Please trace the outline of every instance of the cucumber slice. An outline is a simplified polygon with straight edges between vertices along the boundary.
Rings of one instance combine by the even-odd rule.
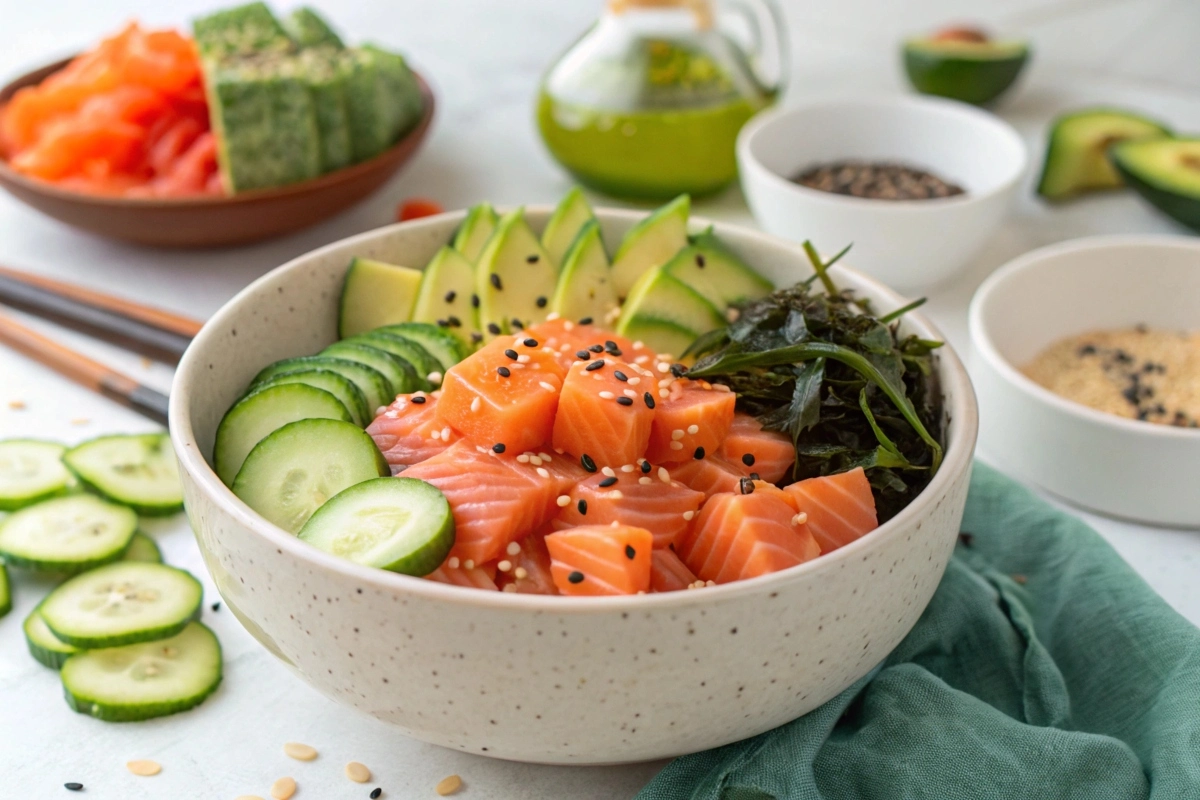
[[[455,527],[449,504],[443,494],[435,487],[420,480],[402,477],[390,478],[385,477],[363,482],[344,491],[332,498],[313,515],[299,533],[299,538],[321,549],[356,563],[420,577],[434,571],[446,557],[454,543]]]
[[[49,500],[16,512],[0,523],[0,554],[11,565],[51,572],[75,573],[115,561],[124,554],[137,528],[137,515],[130,509],[89,494],[78,494]]]
[[[150,563],[163,563],[161,550],[153,539],[139,532],[134,535],[121,560],[126,561]]]
[[[11,586],[6,566],[4,562],[0,560],[0,618],[4,617],[12,609],[12,599]]]
[[[477,262],[487,242],[495,232],[498,222],[498,215],[489,203],[484,202],[471,208],[452,240],[451,246],[473,264]]]
[[[177,462],[167,433],[153,434],[104,436],[83,443],[67,451],[62,460],[84,486],[112,501],[129,507],[146,517],[172,514],[182,509],[183,500]]]
[[[345,277],[339,310],[339,336],[345,338],[372,330],[380,326],[410,320],[422,274],[420,270],[357,257],[352,260]]]
[[[266,519],[291,533],[297,533],[320,506],[329,498],[358,483],[390,474],[390,469],[370,436],[354,425],[334,420],[308,419],[286,425],[259,442],[247,457],[232,486],[233,492],[249,506]]]
[[[338,373],[331,370],[317,369],[307,369],[279,374],[254,389],[254,391],[290,383],[300,383],[324,390],[335,396],[349,411],[355,424],[365,427],[373,417],[367,406],[365,395],[354,383]]]
[[[335,396],[324,390],[302,384],[287,384],[265,388],[241,399],[226,413],[217,430],[213,459],[215,470],[225,484],[230,485],[240,469],[246,457],[256,444],[272,432],[289,423],[308,418],[327,418],[351,422],[351,415]]]
[[[547,224],[541,238],[541,242],[554,264],[561,269],[567,253],[585,225],[595,219],[593,210],[579,187],[572,187],[561,200]]]
[[[28,439],[11,439],[0,442],[0,511],[13,511],[66,492],[72,480],[70,473],[60,460],[67,448],[57,443]]]
[[[107,721],[137,721],[178,713],[195,707],[215,691],[222,679],[222,652],[216,636],[201,623],[192,622],[172,637],[158,641],[94,650],[70,656],[62,666],[62,680],[68,705],[74,710]]]
[[[122,561],[92,570],[66,581],[47,596],[41,605],[41,613],[52,633],[63,642],[84,649],[111,647],[172,637],[198,616],[202,597],[201,584],[186,571],[160,564]]]
[[[58,639],[48,627],[40,614],[40,605],[29,614],[22,625],[28,649],[32,657],[40,663],[53,669],[59,669],[69,656],[79,652],[77,648]]]
[[[419,344],[436,359],[440,362],[443,372],[466,358],[472,352],[459,338],[435,325],[422,322],[408,322],[379,328],[380,332],[396,335]]]
[[[406,361],[376,347],[352,342],[338,342],[322,350],[320,356],[354,361],[371,367],[383,374],[389,383],[389,398],[380,404],[385,406],[390,404],[397,394],[415,392],[420,383],[414,367]]]
[[[329,370],[339,373],[354,383],[363,394],[369,411],[372,417],[378,407],[390,404],[394,397],[391,384],[382,372],[364,363],[344,358],[321,356],[309,356],[282,360],[263,369],[251,382],[250,389],[255,389],[276,376],[301,370],[316,369]]]
[[[408,362],[414,368],[419,384],[419,390],[429,391],[432,387],[429,375],[439,374],[443,371],[440,362],[429,353],[424,347],[410,340],[396,335],[376,330],[368,333],[342,340],[357,344],[364,344],[380,349]]]

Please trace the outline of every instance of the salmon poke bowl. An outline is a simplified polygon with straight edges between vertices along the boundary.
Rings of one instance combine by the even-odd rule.
[[[171,395],[171,430],[185,488],[185,504],[208,568],[226,604],[252,635],[317,690],[428,742],[492,757],[541,763],[594,764],[651,760],[706,749],[759,733],[814,709],[875,667],[914,625],[936,587],[959,532],[977,427],[974,394],[959,359],[910,302],[813,248],[693,217],[685,196],[652,213],[593,208],[574,190],[557,206],[494,210],[489,204],[383,228],[317,250],[266,274],[210,319],[180,363]]]

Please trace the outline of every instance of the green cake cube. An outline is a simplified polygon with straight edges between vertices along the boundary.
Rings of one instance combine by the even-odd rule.
[[[326,46],[340,48],[344,47],[342,40],[323,17],[311,7],[303,6],[295,10],[284,20],[283,24],[293,40],[301,47],[315,47]]]
[[[294,44],[278,20],[266,5],[260,1],[220,11],[193,20],[193,34],[202,55],[207,59],[220,59],[230,56],[245,55],[268,52],[284,52],[294,48]]]
[[[347,49],[345,60],[347,73],[346,98],[354,157],[357,162],[374,157],[388,148],[419,119],[422,109],[422,99],[414,77],[402,57],[371,47]]]

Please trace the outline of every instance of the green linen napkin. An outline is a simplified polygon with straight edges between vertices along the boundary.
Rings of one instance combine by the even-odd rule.
[[[910,634],[877,670],[828,703],[801,718],[752,739],[675,760],[644,789],[638,800],[894,800],[898,798],[997,800],[1200,798],[1200,632],[1166,605],[1101,538],[1083,522],[1054,508],[986,465],[976,464],[962,529],[966,532],[930,605]]]

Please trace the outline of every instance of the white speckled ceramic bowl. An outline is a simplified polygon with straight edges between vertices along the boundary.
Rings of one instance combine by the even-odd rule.
[[[963,511],[977,426],[974,393],[960,361],[948,347],[938,351],[949,425],[945,463],[916,502],[876,531],[826,557],[762,578],[696,591],[621,598],[559,598],[474,591],[358,566],[311,547],[257,516],[222,484],[206,462],[220,417],[259,369],[274,360],[315,352],[335,339],[337,298],[349,258],[356,254],[414,266],[424,265],[464,217],[456,212],[372,231],[317,250],[273,271],[242,291],[208,322],[181,361],[171,394],[170,427],[182,469],[187,511],[209,569],[229,609],[259,641],[320,692],[396,726],[412,737],[468,752],[527,762],[590,764],[651,760],[711,748],[768,730],[819,706],[869,671],[905,636],[929,601],[950,555]],[[808,273],[799,248],[759,233],[718,224],[715,230],[732,249],[779,284],[790,284]],[[848,269],[835,276],[888,310],[902,303],[897,294]],[[612,246],[643,215],[627,211],[600,211],[605,240]],[[919,314],[909,314],[904,325],[924,337],[941,338]],[[531,208],[527,214],[535,228],[545,224],[550,208]]]

